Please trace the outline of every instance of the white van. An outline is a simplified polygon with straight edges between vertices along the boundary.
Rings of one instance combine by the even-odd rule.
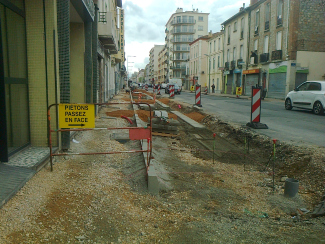
[[[173,79],[169,79],[169,83],[172,84],[177,84],[180,88],[181,92],[182,90],[182,79],[176,78],[171,78]]]

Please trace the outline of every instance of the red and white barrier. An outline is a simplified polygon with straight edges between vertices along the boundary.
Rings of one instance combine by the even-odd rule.
[[[265,124],[260,123],[261,115],[261,87],[252,87],[251,107],[251,121],[246,125],[256,129],[268,129],[268,126]]]
[[[202,106],[201,103],[201,85],[196,85],[195,88],[195,105],[202,107],[200,106]]]
[[[161,95],[160,91],[161,87],[162,86],[158,85],[158,90],[157,95]]]
[[[156,91],[155,86],[154,84],[153,86],[153,93],[155,94]]]
[[[205,95],[208,95],[208,87],[206,85],[204,92]]]
[[[146,83],[145,88],[145,90],[148,91],[148,85]]]
[[[251,122],[260,122],[261,104],[261,89],[259,88],[253,88],[252,95],[252,100],[251,117]]]
[[[170,90],[169,94],[170,96],[168,97],[173,98],[174,98],[175,94],[174,89],[174,85],[169,85],[169,92]]]

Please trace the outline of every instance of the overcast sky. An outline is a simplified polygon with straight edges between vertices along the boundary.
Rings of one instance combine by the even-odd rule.
[[[165,26],[171,15],[180,7],[185,11],[190,11],[194,8],[199,10],[199,12],[210,13],[208,27],[213,33],[220,31],[222,22],[223,22],[238,12],[240,7],[242,7],[244,2],[246,7],[248,7],[250,0],[244,0],[240,1],[236,0],[181,0],[123,0],[123,7],[125,10],[125,50],[127,59],[125,64],[128,68],[130,73],[138,70],[144,68],[149,61],[149,50],[155,45],[164,45],[165,33]],[[129,56],[137,56],[135,57],[128,57]]]

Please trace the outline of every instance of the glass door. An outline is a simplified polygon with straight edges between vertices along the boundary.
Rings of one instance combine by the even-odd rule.
[[[3,69],[4,73],[1,82],[4,83],[5,91],[5,108],[3,104],[1,106],[5,110],[7,131],[7,145],[9,154],[14,152],[30,143],[29,122],[29,109],[28,90],[27,67],[26,37],[24,12],[19,5],[12,10],[0,3],[1,33],[1,39],[3,55],[2,57]]]

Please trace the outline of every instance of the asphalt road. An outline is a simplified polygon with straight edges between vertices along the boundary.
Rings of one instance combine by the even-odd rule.
[[[270,129],[255,129],[260,133],[275,139],[292,144],[309,146],[313,145],[325,147],[325,115],[318,116],[309,111],[294,109],[290,111],[285,110],[283,100],[270,99],[262,100],[261,122],[267,125]],[[250,99],[244,98],[227,97],[213,94],[214,95],[202,95],[202,107],[204,112],[213,115],[224,121],[234,123],[241,125],[245,125],[250,121],[251,107],[251,103]],[[181,95],[175,95],[175,101],[179,100],[190,104],[194,104],[194,93],[186,92],[182,91]]]

